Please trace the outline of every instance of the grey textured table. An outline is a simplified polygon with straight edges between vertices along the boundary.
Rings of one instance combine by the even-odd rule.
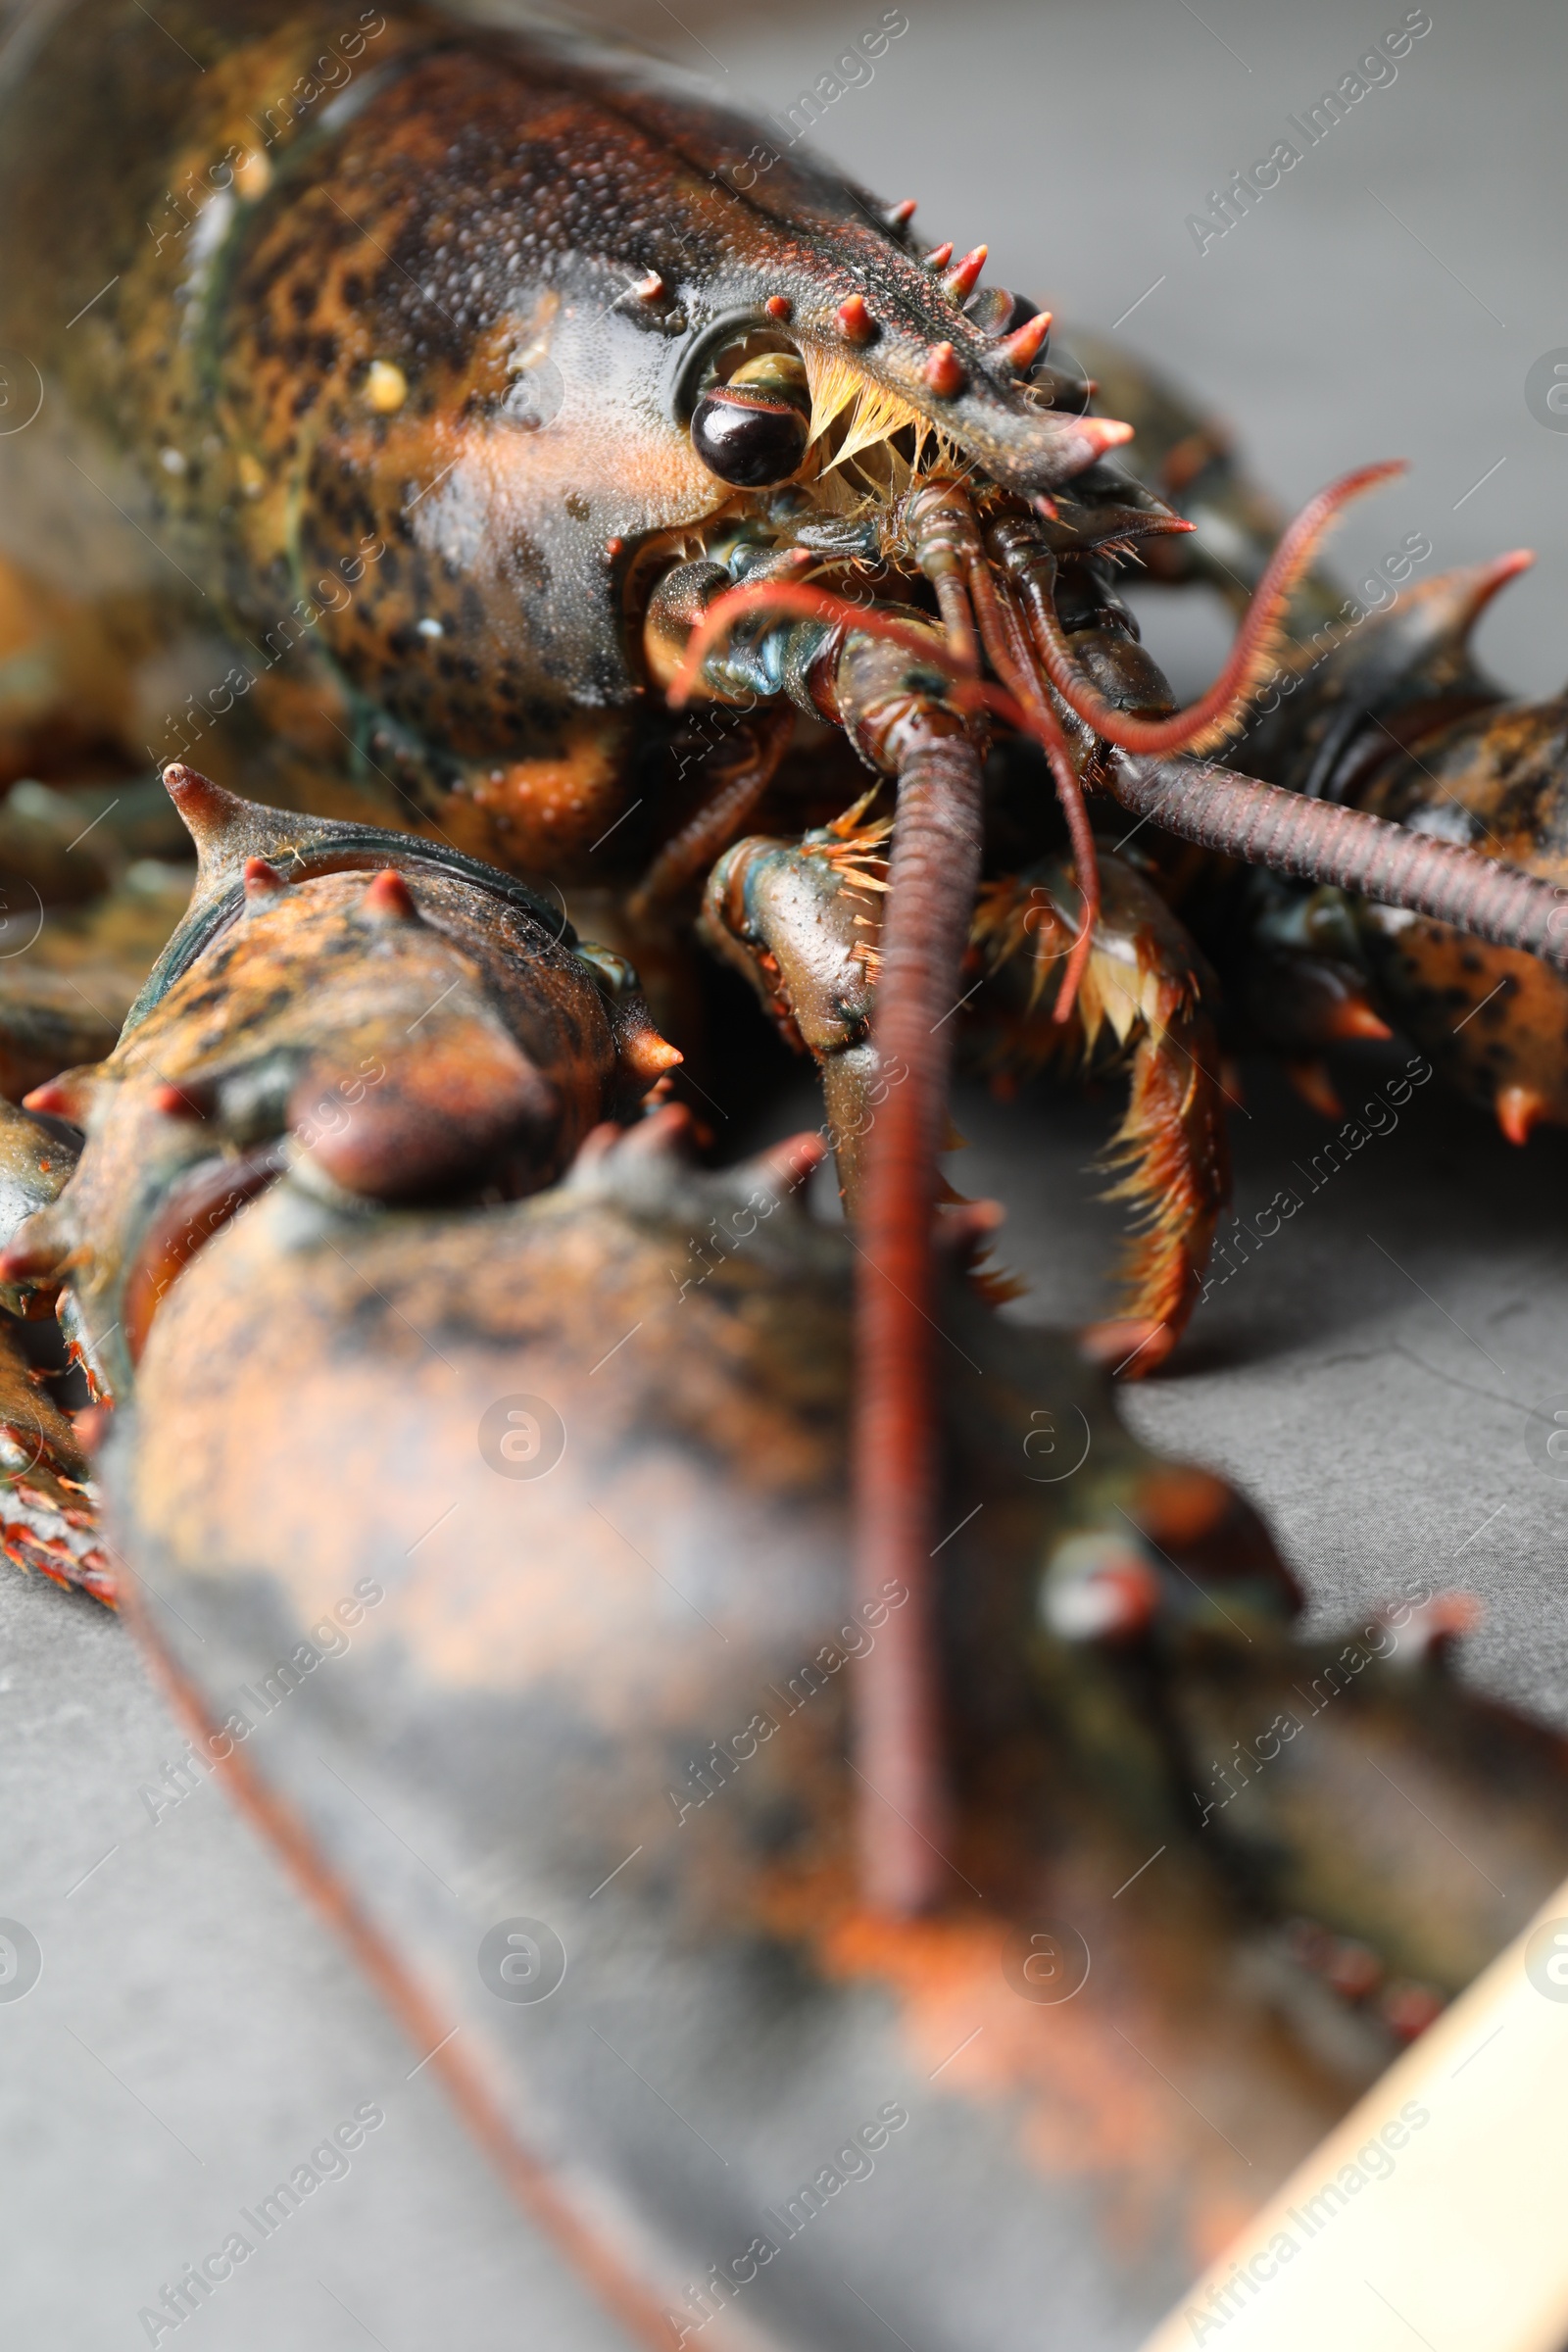
[[[1402,13],[1323,0],[1311,10],[1142,0],[1074,9],[908,1],[909,29],[822,121],[819,143],[890,197],[918,194],[929,232],[992,243],[994,275],[1052,301],[1063,317],[1123,334],[1210,391],[1281,496],[1296,500],[1353,462],[1402,452],[1416,461],[1409,481],[1351,517],[1337,550],[1349,578],[1414,527],[1432,535],[1436,565],[1529,542],[1544,560],[1486,623],[1485,650],[1511,683],[1544,693],[1568,664],[1567,439],[1538,425],[1522,396],[1530,363],[1567,338],[1558,234],[1568,164],[1559,129],[1568,18],[1509,0],[1463,18],[1436,0],[1433,29],[1243,224],[1200,254],[1185,222],[1222,176],[1257,156]],[[384,2107],[386,2122],[187,2325],[210,2352],[555,2344],[596,2352],[612,2334],[511,2208],[351,1967],[210,1786],[155,1809],[146,1797],[184,1743],[121,1627],[92,1606],[8,1574],[0,1580],[0,1911],[26,1921],[45,1952],[36,1991],[0,2012],[0,2340],[20,2352],[107,2352],[148,2340],[136,2314],[363,2101]],[[1263,1504],[1325,1620],[1362,1608],[1414,1573],[1476,1592],[1487,1610],[1469,1664],[1489,1685],[1565,1717],[1568,1624],[1558,1566],[1565,1494],[1527,1457],[1524,1407],[1568,1386],[1568,1138],[1542,1135],[1522,1154],[1430,1086],[1208,1300],[1173,1372],[1128,1400],[1149,1436],[1224,1467]],[[981,1100],[958,1106],[972,1148],[953,1174],[1011,1205],[1004,1254],[1036,1284],[1021,1313],[1077,1317],[1096,1310],[1115,1226],[1085,1172],[1116,1106],[1060,1097],[1004,1116]],[[874,10],[702,10],[647,4],[641,28],[732,91],[786,108]],[[1311,1157],[1323,1131],[1261,1067],[1236,1129],[1239,1208],[1250,1217]],[[1151,628],[1179,675],[1200,674],[1223,638],[1216,613],[1164,608]],[[1371,1055],[1344,1063],[1351,1108],[1384,1067]]]

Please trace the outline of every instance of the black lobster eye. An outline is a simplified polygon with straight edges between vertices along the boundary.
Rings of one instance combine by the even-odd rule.
[[[693,448],[708,469],[727,484],[750,489],[765,488],[787,481],[801,466],[809,442],[809,424],[797,406],[781,394],[759,386],[719,383],[704,394],[697,403],[690,428]]]

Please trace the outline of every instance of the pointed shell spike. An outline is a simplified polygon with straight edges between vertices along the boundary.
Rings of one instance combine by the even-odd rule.
[[[1042,311],[1008,335],[1001,339],[998,345],[999,354],[1016,373],[1024,373],[1031,368],[1043,349],[1048,337],[1053,316],[1049,311]]]
[[[1462,633],[1466,636],[1473,630],[1486,608],[1502,587],[1534,565],[1536,559],[1534,550],[1522,548],[1508,552],[1475,566],[1470,580]]]
[[[189,1120],[204,1120],[208,1112],[197,1091],[165,1081],[154,1088],[150,1101],[154,1109],[165,1116]]]
[[[1527,1143],[1532,1128],[1547,1115],[1550,1106],[1545,1097],[1537,1090],[1524,1085],[1508,1085],[1499,1090],[1495,1099],[1495,1114],[1502,1133],[1511,1144],[1521,1147]]]
[[[978,281],[988,255],[989,247],[982,242],[965,255],[944,277],[944,287],[952,299],[959,304],[965,301]]]
[[[953,242],[949,241],[929,251],[925,258],[925,266],[934,272],[943,270],[950,261],[954,250]]]
[[[404,875],[394,867],[387,867],[377,873],[368,887],[361,902],[361,911],[376,922],[407,922],[419,920],[418,910]]]
[[[847,340],[855,344],[861,345],[868,343],[874,335],[875,325],[862,295],[855,292],[839,306],[837,314],[838,322]]]
[[[204,862],[220,853],[225,835],[245,816],[247,805],[205,776],[182,763],[172,763],[163,768],[162,779]]]
[[[1108,450],[1122,445],[1134,437],[1134,427],[1120,420],[1091,416],[1070,418],[1069,427],[1072,436],[1089,445],[1093,459],[1097,460]]]
[[[899,231],[906,227],[917,210],[917,200],[907,198],[890,207],[884,216],[890,228]]]
[[[243,873],[244,892],[247,903],[265,903],[287,889],[289,885],[276,868],[262,857],[251,857],[245,862]]]
[[[967,381],[966,372],[955,353],[952,343],[945,341],[934,347],[927,361],[924,371],[924,380],[931,391],[939,398],[954,398],[962,391]]]
[[[684,1055],[650,1024],[624,1028],[618,1042],[619,1057],[623,1065],[647,1085],[651,1085],[665,1073],[682,1063]]]
[[[92,1091],[83,1079],[68,1074],[40,1084],[23,1098],[22,1107],[29,1111],[62,1118],[73,1124],[80,1124],[80,1113],[86,1108]]]

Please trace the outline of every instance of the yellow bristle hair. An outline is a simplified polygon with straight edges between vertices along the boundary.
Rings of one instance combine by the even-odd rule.
[[[868,379],[855,363],[839,352],[824,352],[808,345],[803,352],[811,403],[812,441],[819,441],[846,409],[854,406],[844,437],[821,470],[825,473],[848,464],[859,453],[888,441],[898,432],[912,427],[917,443],[923,435],[936,442],[939,462],[957,455],[954,446],[919,411],[900,395]]]

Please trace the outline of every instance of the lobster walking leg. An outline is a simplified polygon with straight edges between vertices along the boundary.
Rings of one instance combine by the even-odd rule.
[[[1101,855],[1103,900],[1072,1017],[1064,1027],[1056,1018],[1066,961],[1083,918],[1073,871],[1054,860],[983,885],[973,935],[988,980],[970,1007],[970,1037],[985,1071],[1005,1089],[1050,1064],[1081,1063],[1102,1074],[1125,1072],[1130,1087],[1126,1114],[1102,1163],[1116,1179],[1103,1197],[1127,1202],[1133,1215],[1123,1262],[1124,1294],[1113,1316],[1080,1335],[1080,1345],[1130,1379],[1144,1377],[1169,1355],[1198,1303],[1218,1215],[1231,1194],[1224,1085],[1213,1014],[1217,984],[1187,931],[1144,876],[1120,858]]]

